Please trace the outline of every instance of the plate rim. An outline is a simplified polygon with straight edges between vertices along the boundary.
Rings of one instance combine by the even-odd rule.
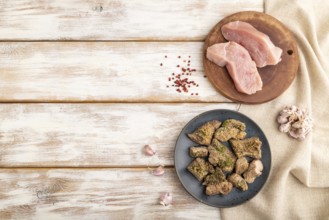
[[[235,110],[227,109],[212,109],[214,110],[209,110],[201,113],[192,118],[190,121],[188,121],[182,129],[177,137],[175,144],[174,155],[174,164],[175,172],[181,184],[186,192],[195,199],[200,202],[204,204],[212,207],[221,208],[229,208],[241,205],[242,204],[249,201],[255,197],[264,187],[267,183],[270,175],[271,174],[272,162],[272,154],[269,142],[265,134],[258,124],[253,120],[249,117],[242,113]],[[203,116],[218,111],[224,111],[236,114],[239,114],[251,121],[252,123],[258,127],[258,129],[262,132],[264,136],[268,146],[269,156],[269,168],[268,173],[265,179],[264,184],[261,185],[257,192],[253,196],[242,202],[237,204],[226,206],[217,205],[209,203],[206,202],[201,199],[196,197],[188,190],[187,189],[183,183],[183,182],[176,166],[176,159],[177,143],[181,135],[183,135],[184,130],[193,122],[197,119]]]

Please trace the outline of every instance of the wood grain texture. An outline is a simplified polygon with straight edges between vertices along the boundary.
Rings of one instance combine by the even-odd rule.
[[[57,102],[61,101],[70,102],[82,101],[133,102],[232,102],[216,91],[204,75],[202,61],[202,42],[160,42],[156,43],[146,42],[131,42],[127,43],[117,42],[28,42],[1,42],[0,47],[0,102]],[[173,80],[169,81],[168,77],[173,77],[172,73],[182,73],[181,67],[197,69],[188,78],[198,83],[198,87],[192,86],[187,93],[178,93],[175,87],[172,87]],[[190,60],[190,66],[186,66]],[[199,94],[197,96],[190,93]]]
[[[22,219],[26,220],[33,219],[89,219],[139,219],[220,219],[220,214],[219,209],[213,208],[205,205],[197,201],[184,190],[177,177],[174,169],[168,168],[164,176],[158,177],[152,176],[147,169],[62,169],[58,170],[54,169],[36,169],[32,170],[28,169],[21,170],[17,169],[2,169],[0,173],[0,217],[2,220],[9,219]],[[164,192],[173,192],[173,205],[165,207],[159,204],[159,197]]]
[[[142,104],[0,104],[0,167],[7,167],[72,167],[105,167],[156,166],[160,164],[173,165],[174,149],[177,137],[187,122],[197,115],[205,111],[215,109],[236,109],[238,104],[147,104]],[[147,143],[157,150],[159,159],[152,157],[143,156],[142,149]]]
[[[214,25],[224,17],[235,12],[248,10],[263,11],[263,0],[206,0],[159,1],[147,0],[140,1],[120,0],[73,0],[69,1],[53,0],[28,0],[12,1],[0,0],[0,187],[0,219],[89,219],[220,219],[219,209],[206,206],[192,198],[182,187],[173,169],[174,149],[176,139],[183,126],[196,115],[208,110],[222,108],[236,110],[238,106],[218,93],[203,75],[202,52],[203,40]],[[189,93],[177,93],[167,79],[173,72],[178,73],[177,65],[182,65],[191,56],[191,68],[198,70],[189,78],[200,85],[190,89]],[[166,191],[173,192],[174,202],[172,206],[166,207],[159,205],[159,196]],[[166,173],[161,178],[150,175],[151,168],[160,164],[166,165]],[[145,157],[141,150],[146,143],[157,149],[158,157]],[[51,104],[32,104],[27,102],[59,102]],[[87,102],[73,104],[69,102]],[[181,61],[176,58],[182,56]]]
[[[0,0],[0,20],[1,40],[203,40],[209,31],[219,20],[228,15],[238,11],[252,10],[263,11],[263,0],[233,0],[229,1],[225,0],[184,0],[180,1],[172,0],[159,1],[147,0],[140,1],[122,0],[73,0],[69,1],[53,0],[30,0],[12,1]]]

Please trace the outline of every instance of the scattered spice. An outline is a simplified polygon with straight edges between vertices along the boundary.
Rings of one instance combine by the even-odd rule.
[[[163,193],[160,197],[160,204],[164,206],[168,206],[168,205],[172,204],[172,199],[173,201],[172,194],[173,193],[167,192],[165,193]]]
[[[161,64],[160,62],[160,66],[163,66],[162,62]]]
[[[168,88],[173,87],[175,87],[176,92],[180,93],[184,92],[185,93],[189,93],[189,90],[194,89],[194,87],[199,87],[199,83],[198,85],[194,80],[190,80],[189,76],[192,76],[192,73],[196,72],[196,68],[191,68],[191,60],[189,59],[184,59],[182,63],[181,59],[178,64],[175,66],[180,69],[174,72],[170,74],[172,75],[168,77],[168,81],[173,81],[173,84],[165,86]],[[179,59],[183,58],[183,57],[179,55],[179,56],[176,57]],[[190,95],[199,94],[197,93],[190,93]],[[165,55],[165,58],[167,58],[167,55]],[[191,56],[188,56],[188,58],[191,58]]]

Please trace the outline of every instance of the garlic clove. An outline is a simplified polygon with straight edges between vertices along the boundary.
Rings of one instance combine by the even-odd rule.
[[[291,114],[287,112],[282,112],[278,115],[282,117],[288,118]]]
[[[148,145],[145,145],[144,148],[144,154],[148,156],[152,156],[156,154],[156,151]]]
[[[290,109],[292,112],[296,112],[298,108],[297,106],[291,106]]]
[[[164,165],[163,167],[162,165],[154,169],[151,173],[155,176],[162,176],[165,172]]]
[[[297,120],[298,120],[298,118],[295,114],[291,114],[288,118],[289,122],[293,122]]]
[[[294,128],[298,128],[296,129],[301,128],[303,127],[303,125],[302,121],[298,121],[293,123],[290,125]]]
[[[288,121],[288,117],[281,115],[279,115],[278,119],[277,117],[277,122],[281,124],[289,122]]]
[[[286,124],[281,124],[279,128],[280,131],[285,133],[289,131],[291,126],[290,123],[284,123]]]
[[[172,193],[168,192],[164,193],[160,196],[160,204],[164,206],[168,206],[168,205],[172,204],[173,199],[172,197]]]
[[[299,128],[298,130],[297,128],[295,132],[299,135],[306,134],[307,130],[304,128]]]
[[[302,141],[307,137],[304,135],[300,136],[297,138],[297,140]]]
[[[303,135],[302,132],[300,135],[298,131],[299,130],[292,129],[290,130],[288,131],[290,132],[288,132],[290,136],[296,139]]]

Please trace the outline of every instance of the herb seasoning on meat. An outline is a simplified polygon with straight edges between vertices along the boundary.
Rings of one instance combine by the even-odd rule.
[[[205,193],[210,196],[217,195],[226,195],[230,193],[233,187],[235,187],[242,191],[248,190],[248,184],[252,184],[258,176],[262,175],[263,166],[261,160],[261,149],[262,143],[258,137],[245,138],[247,135],[246,130],[246,126],[243,122],[233,119],[227,119],[222,123],[216,120],[209,121],[203,124],[194,131],[193,133],[187,134],[190,139],[201,146],[194,146],[189,148],[189,153],[192,158],[196,158],[187,166],[188,171],[194,175],[205,187]],[[224,144],[221,142],[227,142],[233,149],[234,153]],[[256,158],[249,165],[249,163],[247,158]]]

